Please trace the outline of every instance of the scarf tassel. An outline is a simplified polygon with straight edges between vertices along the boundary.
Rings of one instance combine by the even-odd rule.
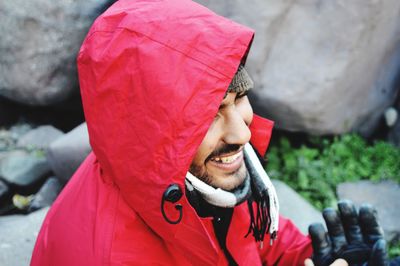
[[[259,197],[255,201],[255,207],[253,204],[254,201],[251,199],[248,200],[248,206],[251,220],[247,234],[244,236],[247,237],[251,232],[256,242],[260,242],[260,246],[262,249],[265,235],[269,231],[271,224],[271,220],[269,206],[269,197],[266,190],[265,190],[260,193],[254,193]],[[256,215],[253,214],[255,213],[254,209],[256,209]]]

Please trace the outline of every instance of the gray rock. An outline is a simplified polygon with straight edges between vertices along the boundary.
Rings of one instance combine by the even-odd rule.
[[[45,155],[41,153],[21,151],[18,150],[9,152],[7,156],[0,161],[0,176],[9,183],[19,186],[27,186],[32,184],[44,177],[51,170],[47,162]]]
[[[393,127],[398,119],[398,110],[393,107],[389,107],[389,108],[385,110],[384,115],[385,122],[387,127]]]
[[[45,208],[27,215],[12,215],[0,217],[0,257],[1,265],[8,266],[12,266],[29,265],[34,245],[42,223],[49,208]]]
[[[33,126],[27,123],[19,123],[10,127],[8,131],[9,131],[10,135],[15,142],[23,135],[27,133],[31,130],[32,130]]]
[[[309,203],[291,188],[287,185],[281,181],[277,180],[272,180],[273,183],[277,192],[278,197],[280,206],[280,212],[283,216],[288,218],[292,220],[297,227],[301,230],[301,232],[308,235],[308,226],[312,223],[319,222],[325,225],[321,212],[319,211]]]
[[[63,132],[50,125],[43,125],[45,126],[40,126],[32,130],[31,130],[25,134],[19,139],[17,143],[17,147],[28,147],[42,149],[47,149],[51,142],[52,142],[64,134]]]
[[[37,193],[32,201],[28,210],[30,212],[49,206],[54,202],[60,192],[62,188],[62,186],[58,179],[54,177],[50,177],[50,178],[46,180],[46,181]]]
[[[400,187],[397,183],[390,181],[386,181],[378,183],[374,183],[370,181],[358,181],[360,182],[348,183],[342,183],[337,188],[337,194],[340,199],[348,199],[354,202],[356,206],[358,206],[364,203],[368,203],[372,205],[377,209],[380,222],[385,232],[385,238],[389,241],[400,238]]]
[[[394,101],[396,93],[395,80],[400,68],[400,1],[390,0],[343,1],[339,0],[324,1],[316,0],[305,1],[295,0],[262,0],[249,2],[240,0],[195,0],[222,15],[255,29],[256,34],[249,56],[247,66],[255,81],[256,87],[251,98],[255,111],[276,121],[277,127],[288,130],[309,132],[314,134],[341,133],[356,129],[367,136],[378,122],[386,108]]]
[[[6,184],[1,180],[0,181],[0,206],[3,205],[4,201],[9,195],[10,191],[8,185]]]
[[[74,91],[78,88],[75,62],[78,50],[90,26],[95,18],[110,0],[81,0],[63,1],[41,0],[31,1],[16,0],[12,1],[0,1],[0,15],[1,19],[0,28],[0,77],[0,95],[15,101],[32,105],[47,105],[65,100]]]
[[[6,151],[10,148],[8,147],[12,147],[15,145],[15,141],[12,137],[10,132],[6,130],[2,129],[0,131],[0,151]],[[2,156],[0,153],[0,161],[2,157]]]
[[[82,162],[90,152],[91,148],[89,142],[89,138],[86,123],[83,123],[68,133],[59,138],[51,144],[47,152],[47,158],[51,168],[58,178],[60,178],[61,182],[67,182]]]

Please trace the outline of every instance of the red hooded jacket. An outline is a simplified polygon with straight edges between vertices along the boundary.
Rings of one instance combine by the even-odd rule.
[[[184,192],[184,178],[191,162],[215,115],[227,89],[240,63],[244,61],[253,37],[252,30],[222,17],[195,3],[187,0],[120,0],[96,20],[85,39],[78,56],[78,66],[81,91],[91,144],[93,151],[79,168],[51,208],[44,222],[35,246],[31,266],[124,265],[226,265],[227,261],[214,235],[211,218],[200,218],[184,196],[176,203],[182,205],[182,221],[176,225],[170,224],[163,218],[160,208],[163,193],[170,184],[177,184]],[[235,207],[227,238],[227,247],[238,265],[302,265],[305,258],[311,255],[310,240],[299,232],[290,221],[281,218],[278,238],[271,247],[266,244],[262,250],[251,236],[245,238],[250,220],[246,203]],[[273,123],[256,116],[251,125],[252,137],[251,142],[262,155],[267,147]],[[173,204],[166,203],[166,214],[175,219],[178,213]]]

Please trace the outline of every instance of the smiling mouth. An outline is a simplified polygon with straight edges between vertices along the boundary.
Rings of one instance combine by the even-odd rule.
[[[231,163],[235,161],[240,157],[242,156],[241,151],[240,151],[235,154],[228,156],[215,157],[211,158],[211,161],[214,161],[218,163],[224,163],[226,164]]]
[[[239,150],[232,154],[233,153],[223,156],[216,156],[211,158],[209,162],[211,166],[216,168],[223,172],[231,174],[236,172],[241,166],[243,163],[243,149]]]

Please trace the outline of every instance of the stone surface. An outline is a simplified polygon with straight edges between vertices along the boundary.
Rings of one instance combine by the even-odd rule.
[[[73,91],[77,91],[76,56],[83,39],[94,19],[112,0],[75,0],[63,1],[41,0],[31,1],[15,0],[13,1],[0,1],[0,15],[1,19],[0,28],[0,77],[0,95],[15,101],[32,105],[47,105],[65,100]]]
[[[278,197],[280,206],[280,214],[292,220],[297,227],[305,234],[308,235],[308,226],[312,223],[319,222],[325,225],[321,212],[315,208],[297,193],[291,188],[287,185],[281,181],[277,180],[272,180],[273,183],[277,192]]]
[[[12,215],[0,217],[0,259],[1,265],[8,266],[12,266],[29,265],[33,248],[43,220],[49,208],[45,208],[38,211],[25,216],[26,215]]]
[[[17,143],[17,147],[25,147],[43,149],[47,149],[51,142],[52,142],[64,134],[63,132],[50,125],[43,125],[31,130],[25,134],[19,139]]]
[[[0,161],[3,156],[4,152],[8,150],[10,146],[14,146],[15,144],[15,142],[9,131],[2,129],[0,129]]]
[[[89,138],[86,123],[83,123],[68,133],[59,138],[51,144],[47,152],[47,158],[50,165],[53,171],[56,175],[63,182],[67,182],[82,162],[90,152],[91,148],[89,142]]]
[[[0,177],[7,181],[7,182],[15,185],[24,187],[32,184],[44,177],[50,170],[48,163],[44,154],[33,152],[28,152],[20,150],[10,151],[7,156],[3,158],[0,162]]]
[[[316,0],[303,1],[297,0],[260,0],[251,2],[239,0],[196,0],[220,14],[255,29],[255,37],[247,63],[248,68],[255,81],[255,89],[251,99],[256,112],[276,121],[277,127],[295,131],[303,131],[315,134],[340,133],[355,129],[366,135],[374,128],[386,108],[391,105],[397,89],[394,84],[400,68],[400,1],[390,0],[345,1],[341,0],[322,1]]]
[[[385,231],[385,238],[389,241],[395,238],[400,239],[400,186],[392,181],[386,181],[378,183],[374,183],[369,181],[358,181],[360,182],[348,183],[342,183],[337,188],[337,194],[340,199],[348,199],[354,202],[357,207],[364,203],[368,203],[372,205],[377,209],[380,223]]]
[[[46,180],[46,181],[34,197],[34,198],[29,207],[28,211],[31,212],[51,205],[57,197],[60,192],[62,188],[62,186],[58,179],[54,177],[50,177],[50,178]]]
[[[31,130],[32,130],[33,126],[27,123],[18,123],[10,127],[8,131],[11,137],[14,141],[15,142],[23,135],[27,133]]]

